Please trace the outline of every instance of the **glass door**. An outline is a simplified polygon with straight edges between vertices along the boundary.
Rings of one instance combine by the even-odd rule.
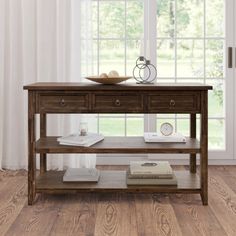
[[[156,61],[158,73],[157,82],[198,82],[212,85],[214,89],[209,92],[209,157],[212,159],[233,159],[233,118],[233,70],[229,64],[229,47],[233,47],[233,10],[234,0],[156,0],[149,3],[156,4],[156,29],[150,29],[156,32]],[[167,121],[173,124],[177,131],[189,136],[189,115],[156,115],[156,128],[159,129],[161,123]],[[198,131],[199,129],[199,116],[198,118]]]
[[[209,92],[209,159],[224,159],[233,160],[233,135],[234,127],[233,120],[235,103],[233,101],[234,79],[234,69],[229,67],[229,48],[232,47],[232,52],[235,56],[235,49],[236,29],[234,17],[236,10],[235,0],[108,0],[92,0],[92,43],[93,47],[92,58],[92,66],[94,75],[114,69],[123,74],[130,75],[136,59],[140,53],[140,38],[150,43],[149,48],[154,49],[150,53],[152,63],[157,65],[158,76],[156,82],[198,82],[213,85],[214,90]],[[168,121],[173,124],[176,130],[189,136],[189,115],[148,115],[136,114],[132,115],[114,114],[97,115],[98,131],[108,135],[130,136],[134,135],[139,136],[145,131],[157,131],[163,121]],[[86,60],[88,55],[84,52],[84,65],[82,60],[81,68],[89,66]],[[233,58],[233,67],[235,64],[235,58]],[[198,131],[199,129],[199,116],[198,118]]]

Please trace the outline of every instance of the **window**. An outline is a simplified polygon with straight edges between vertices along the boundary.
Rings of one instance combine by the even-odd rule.
[[[226,124],[225,119],[225,60],[224,55],[226,40],[224,24],[225,20],[225,0],[150,0],[146,1],[138,0],[92,0],[92,23],[93,71],[94,74],[108,73],[111,70],[117,70],[120,74],[127,75],[132,75],[132,71],[136,60],[140,53],[140,38],[146,38],[155,35],[150,41],[150,47],[156,46],[156,50],[153,49],[151,61],[156,64],[158,73],[157,82],[199,82],[209,84],[214,86],[214,90],[209,93],[209,148],[221,150],[225,149],[225,128]],[[144,127],[148,123],[152,130],[159,129],[161,123],[167,121],[173,124],[176,130],[186,135],[189,135],[189,115],[155,115],[148,116],[140,114],[101,114],[97,116],[98,127],[98,131],[106,135],[113,135],[122,136],[143,135]],[[153,21],[153,8],[156,19]]]
[[[225,124],[224,99],[225,93],[224,84],[225,78],[224,57],[225,33],[224,24],[225,0],[157,0],[157,51],[156,51],[158,74],[158,81],[183,82],[199,82],[213,85],[214,90],[209,92],[209,149],[225,149]],[[157,127],[165,118],[175,126],[175,129],[189,136],[189,115],[157,115]]]

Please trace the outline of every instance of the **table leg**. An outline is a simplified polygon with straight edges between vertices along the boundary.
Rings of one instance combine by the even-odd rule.
[[[47,124],[46,113],[42,113],[41,115],[40,113],[40,138],[46,137],[47,129]],[[40,174],[42,174],[46,172],[47,170],[47,154],[45,153],[41,153],[40,156]]]
[[[196,114],[190,114],[190,137],[192,138],[196,138]],[[196,154],[190,154],[190,172],[192,173],[196,173]]]
[[[28,99],[28,205],[32,205],[35,198],[36,192],[35,187],[36,171],[36,162],[35,143],[35,96],[34,92],[30,91],[29,90]]]
[[[200,167],[201,190],[201,196],[203,204],[204,205],[208,205],[208,96],[207,91],[203,91],[201,94],[201,133],[200,142],[201,146]]]

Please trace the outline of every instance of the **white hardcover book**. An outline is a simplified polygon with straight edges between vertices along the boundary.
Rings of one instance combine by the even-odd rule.
[[[165,136],[161,134],[148,132],[149,133],[144,133],[144,138],[145,142],[149,142],[154,143],[152,142],[163,143],[186,143],[186,137],[179,133],[173,133],[173,134],[169,136]]]
[[[100,174],[100,171],[95,168],[68,168],[65,173],[63,177],[63,182],[98,182]]]
[[[89,147],[103,140],[105,138],[98,138],[100,139],[95,139],[91,140],[86,143],[82,144],[73,143],[61,141],[58,143],[61,145],[74,146],[85,147]]]
[[[140,175],[145,175],[149,174],[151,175],[155,175],[155,174],[160,176],[163,175],[172,175],[173,173],[173,171],[168,161],[131,161],[130,164],[130,173],[133,175],[139,174]]]
[[[100,134],[96,134],[90,133],[89,134],[85,136],[81,136],[76,134],[73,134],[66,136],[58,138],[57,141],[59,141],[60,144],[64,145],[77,146],[81,146],[88,147],[104,139],[104,136]]]

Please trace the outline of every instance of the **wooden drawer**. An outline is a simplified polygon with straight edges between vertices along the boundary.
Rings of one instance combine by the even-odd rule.
[[[88,112],[89,110],[89,97],[88,93],[78,93],[74,94],[60,93],[52,93],[50,94],[44,93],[39,95],[39,103],[38,108],[39,106],[39,112],[56,113],[63,113],[84,112]]]
[[[95,93],[93,96],[93,100],[92,109],[94,112],[105,113],[112,113],[127,112],[136,113],[143,112],[143,95],[141,94],[133,93],[127,92],[129,93],[121,92],[115,92],[109,93],[105,92],[107,93]]]
[[[167,92],[162,91],[164,92],[159,92],[156,94],[152,94],[148,95],[148,112],[156,112],[173,113],[177,112],[181,113],[194,112],[200,112],[200,93],[198,92],[188,92],[184,91],[172,92],[170,93],[166,91]]]

